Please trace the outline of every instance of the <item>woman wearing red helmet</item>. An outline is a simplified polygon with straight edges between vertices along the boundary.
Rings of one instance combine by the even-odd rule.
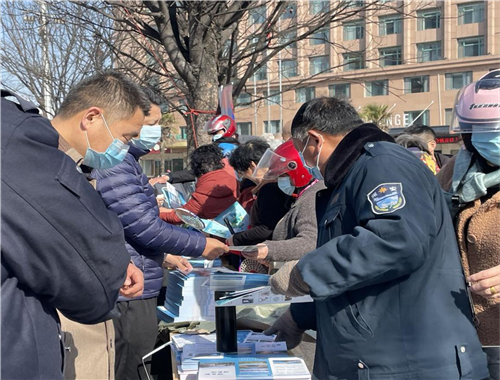
[[[236,123],[230,116],[226,115],[218,115],[207,122],[204,127],[204,131],[212,137],[212,141],[214,142],[224,138],[225,142],[232,143],[235,139],[237,142]]]
[[[315,248],[317,233],[316,215],[314,211],[316,192],[325,188],[322,181],[318,181],[311,176],[300,160],[299,155],[291,140],[280,145],[273,151],[268,149],[259,162],[254,172],[254,177],[266,181],[277,181],[278,186],[283,193],[293,197],[294,202],[287,214],[277,224],[271,239],[258,246],[258,250],[244,254],[247,258],[270,262],[275,261],[279,262],[297,260]]]

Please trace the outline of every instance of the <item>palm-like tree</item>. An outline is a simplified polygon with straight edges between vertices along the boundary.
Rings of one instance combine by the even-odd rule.
[[[388,105],[370,104],[364,106],[359,113],[362,119],[366,122],[373,123],[379,126],[380,129],[387,132],[388,130],[388,119],[392,116],[392,112],[389,109]]]

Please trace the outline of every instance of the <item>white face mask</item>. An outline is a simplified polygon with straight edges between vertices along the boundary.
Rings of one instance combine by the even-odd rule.
[[[285,194],[290,196],[294,193],[295,189],[295,186],[292,185],[290,177],[286,176],[287,177],[279,177],[278,180],[278,186]]]
[[[308,165],[306,162],[303,154],[306,149],[309,142],[311,136],[309,136],[302,151],[298,153],[303,165],[306,169],[313,177],[314,178],[318,180],[322,180],[324,179],[319,168],[319,159],[323,145],[319,148],[319,150],[318,154],[316,158],[316,165],[313,167]],[[319,135],[323,141],[324,142],[323,136]]]

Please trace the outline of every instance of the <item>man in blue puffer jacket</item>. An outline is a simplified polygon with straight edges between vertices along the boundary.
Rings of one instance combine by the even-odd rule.
[[[123,225],[128,250],[135,265],[144,272],[144,291],[140,299],[119,298],[117,307],[121,314],[120,318],[114,319],[116,346],[115,377],[121,380],[146,378],[142,364],[142,357],[154,349],[157,333],[156,305],[158,295],[162,285],[163,270],[162,265],[166,253],[194,257],[202,256],[208,259],[214,259],[227,251],[227,247],[216,239],[207,238],[202,234],[168,224],[159,218],[159,210],[154,192],[138,161],[140,157],[145,156],[158,141],[161,135],[161,127],[157,124],[161,118],[161,98],[148,88],[142,88],[151,101],[150,116],[146,118],[139,138],[132,140],[126,157],[122,163],[110,169],[93,171],[93,175],[97,182],[97,189],[109,209],[117,214]]]

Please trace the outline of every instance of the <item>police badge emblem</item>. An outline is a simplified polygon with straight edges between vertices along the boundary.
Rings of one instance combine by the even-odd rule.
[[[371,205],[373,213],[379,215],[392,213],[404,207],[406,203],[401,183],[384,183],[379,185],[368,194],[367,197]]]

